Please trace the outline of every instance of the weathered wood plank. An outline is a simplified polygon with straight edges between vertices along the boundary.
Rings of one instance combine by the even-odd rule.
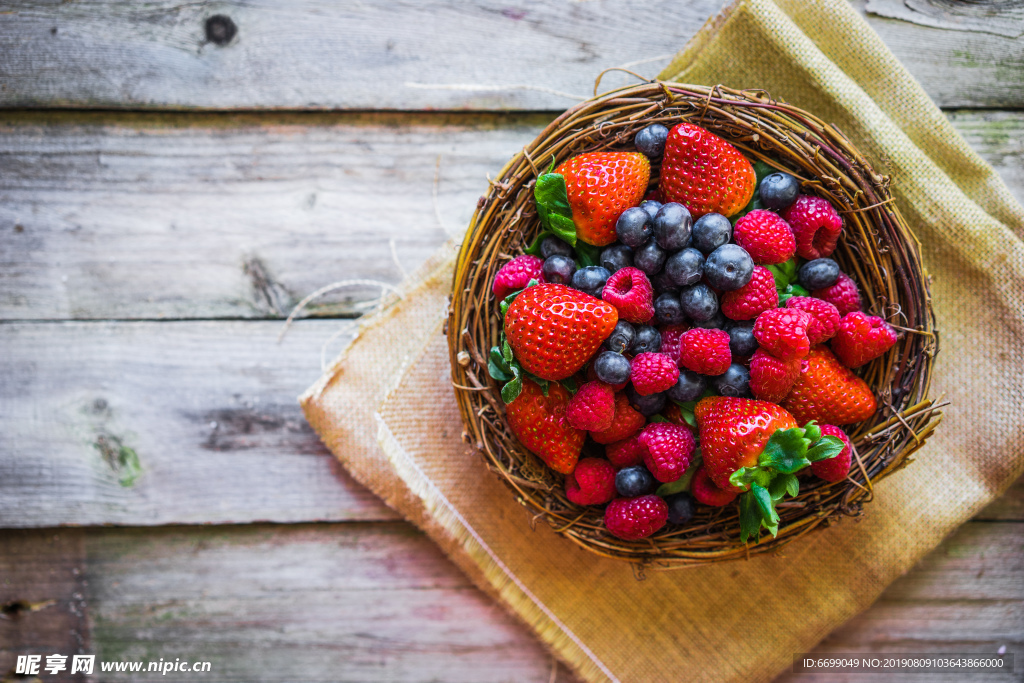
[[[494,176],[511,155],[534,138],[551,115],[436,114],[178,115],[7,113],[0,122],[0,319],[67,319],[250,318],[279,317],[305,295],[338,279],[372,279],[394,284],[402,278],[388,244],[394,239],[401,266],[411,271],[437,246],[466,225],[489,175]],[[993,163],[1018,197],[1024,200],[1024,112],[955,112],[950,118],[984,157]],[[374,286],[343,290],[314,309],[319,314],[351,314],[356,304],[378,295]],[[433,194],[440,160],[436,213]]]
[[[398,517],[347,475],[304,420],[295,397],[320,375],[320,346],[339,328],[354,330],[352,321],[304,321],[296,325],[280,347],[275,341],[283,324],[233,322],[8,324],[0,326],[0,452],[0,527],[112,524],[229,523],[265,520],[278,522],[394,519]],[[344,337],[333,346],[336,353]]]

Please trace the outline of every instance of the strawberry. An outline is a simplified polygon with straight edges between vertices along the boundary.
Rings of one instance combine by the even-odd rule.
[[[534,255],[524,254],[512,259],[503,265],[495,275],[492,290],[499,302],[509,295],[512,291],[525,288],[531,280],[544,281],[543,268],[543,260]]]
[[[637,152],[613,152],[607,151],[581,154],[571,158],[556,168],[554,173],[563,175],[578,239],[595,246],[606,246],[616,240],[615,224],[620,215],[627,209],[638,205],[646,193],[650,175],[650,164],[648,158]]]
[[[614,414],[614,393],[610,385],[595,381],[584,384],[570,400],[566,413],[570,425],[577,429],[599,431],[610,428]]]
[[[541,284],[528,288],[517,296],[506,312],[503,328],[515,356],[524,369],[542,379],[553,380],[564,379],[578,372],[612,332],[618,320],[618,313],[613,306],[584,293],[561,284]]]
[[[760,348],[755,351],[750,361],[750,378],[749,387],[754,396],[759,399],[779,404],[788,394],[800,373],[801,360],[796,358],[786,361],[781,360]]]
[[[796,251],[796,242],[793,232],[788,223],[772,211],[760,209],[751,211],[738,220],[734,227],[734,238],[737,244],[748,252],[756,265],[771,265],[785,262],[792,258]]]
[[[761,266],[755,266],[751,279],[747,284],[736,290],[725,292],[722,297],[721,310],[724,315],[733,320],[746,320],[755,319],[760,313],[777,307],[779,302],[779,296],[774,277],[770,270]]]
[[[646,426],[641,432],[639,441],[645,449],[644,462],[648,469],[659,482],[668,483],[677,481],[684,473],[690,464],[695,446],[694,436],[686,427],[668,423],[653,423]]]
[[[839,328],[831,344],[833,352],[843,365],[849,368],[857,368],[882,355],[897,342],[897,334],[895,329],[879,317],[869,316],[857,310],[848,314],[840,321]]]
[[[753,335],[763,349],[781,360],[790,360],[806,356],[810,347],[807,330],[812,321],[811,315],[799,309],[783,308],[775,308],[759,314],[753,328]]]
[[[551,469],[564,474],[571,473],[576,466],[587,432],[573,428],[566,419],[566,410],[570,398],[568,392],[558,384],[553,382],[549,384],[547,397],[536,383],[525,378],[522,383],[522,390],[517,398],[506,406],[506,414],[509,427],[523,445],[543,460]]]
[[[821,423],[840,425],[852,424],[870,418],[877,411],[877,402],[870,388],[865,381],[843,366],[827,347],[820,345],[811,349],[794,386],[782,404],[799,421],[816,420]]]
[[[705,467],[700,467],[695,474],[691,483],[691,492],[694,498],[699,502],[706,505],[714,507],[722,507],[732,502],[738,496],[737,492],[730,490],[724,490],[714,485],[709,478]]]
[[[756,176],[752,165],[733,145],[701,127],[683,122],[672,128],[667,139],[661,167],[659,187],[666,202],[677,202],[686,206],[695,220],[708,213],[718,213],[728,217],[737,213],[751,201],[756,185]]]
[[[591,436],[596,443],[603,444],[611,444],[634,436],[645,424],[646,418],[632,407],[625,393],[620,393],[615,395],[615,411],[611,425],[608,429],[598,432],[591,432]]]

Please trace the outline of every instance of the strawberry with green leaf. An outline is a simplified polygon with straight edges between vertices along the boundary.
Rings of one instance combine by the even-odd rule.
[[[524,379],[520,394],[505,407],[509,427],[523,445],[542,459],[551,469],[564,474],[572,472],[576,465],[587,433],[572,427],[565,414],[571,397],[562,386],[554,382],[550,383],[546,390],[530,379]]]
[[[543,174],[538,179],[534,191],[542,226],[576,247],[576,239],[599,248],[617,240],[615,225],[619,217],[626,209],[637,206],[645,195],[650,177],[650,164],[648,158],[637,152],[601,151],[580,154],[569,159],[557,167],[553,173]]]

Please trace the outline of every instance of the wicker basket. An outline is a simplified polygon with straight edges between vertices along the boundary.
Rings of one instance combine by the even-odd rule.
[[[910,462],[911,457],[942,419],[928,393],[933,360],[938,348],[927,278],[922,269],[919,244],[893,202],[887,177],[876,174],[865,159],[838,130],[802,110],[773,100],[763,92],[656,82],[617,90],[581,103],[561,115],[506,165],[478,205],[456,263],[448,335],[456,395],[469,439],[522,502],[564,536],[585,549],[609,557],[666,568],[737,559],[776,548],[844,516],[860,515],[863,504],[871,500],[873,483]],[[728,140],[752,160],[758,159],[801,178],[802,192],[827,198],[844,217],[845,232],[833,257],[860,285],[865,309],[888,320],[901,331],[899,342],[887,353],[858,371],[878,396],[879,410],[872,419],[846,428],[856,448],[850,478],[833,485],[813,477],[802,479],[800,494],[779,504],[780,523],[777,538],[764,537],[757,543],[741,543],[737,506],[699,507],[693,521],[682,527],[669,525],[647,539],[628,543],[613,536],[604,528],[602,506],[579,507],[565,498],[563,476],[552,471],[520,444],[508,428],[498,384],[488,376],[486,356],[499,337],[500,319],[490,285],[499,266],[524,250],[540,229],[532,192],[534,181],[548,166],[585,151],[631,149],[635,132],[656,121],[669,127],[681,121],[691,121]]]

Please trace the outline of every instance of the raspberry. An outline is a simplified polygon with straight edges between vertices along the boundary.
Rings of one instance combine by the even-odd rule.
[[[798,309],[778,308],[761,313],[756,319],[753,330],[754,336],[763,349],[781,360],[788,360],[805,357],[811,348],[807,333],[807,328],[812,319],[810,314]]]
[[[897,342],[897,334],[894,328],[880,318],[857,311],[848,314],[841,319],[838,331],[832,341],[832,351],[842,364],[849,368],[857,368],[882,355]]]
[[[832,425],[822,424],[820,428],[823,436],[836,436],[844,442],[845,448],[835,457],[811,463],[811,472],[822,479],[833,483],[841,481],[848,476],[852,461],[852,449],[848,436],[838,427]]]
[[[703,375],[719,375],[725,373],[732,361],[731,353],[729,344],[730,340],[728,332],[718,329],[694,328],[683,334],[680,341],[680,366]]]
[[[684,324],[678,325],[669,325],[658,328],[661,335],[661,345],[660,352],[669,356],[678,364],[680,341],[682,335],[690,328]]]
[[[690,464],[695,445],[694,437],[689,430],[678,425],[667,423],[654,423],[646,426],[640,434],[639,441],[645,447],[644,462],[648,469],[659,482],[666,483],[673,482],[679,479]]]
[[[639,440],[639,434],[631,437],[605,446],[605,452],[608,459],[616,469],[620,469],[638,465],[643,462],[645,449]]]
[[[759,209],[751,211],[737,221],[733,233],[736,243],[747,251],[756,264],[763,265],[782,263],[792,258],[796,250],[795,238],[789,224],[777,214],[771,211]]]
[[[748,320],[756,318],[761,312],[778,307],[779,297],[774,277],[768,269],[761,266],[755,266],[751,280],[746,285],[736,290],[727,292],[722,296],[721,309],[724,315],[733,320]]]
[[[609,444],[626,439],[634,435],[642,428],[646,421],[643,415],[630,406],[626,393],[615,394],[615,410],[611,426],[605,430],[589,432],[594,441],[600,444]]]
[[[635,390],[642,396],[647,396],[664,391],[675,385],[679,375],[679,370],[676,363],[670,356],[660,353],[641,353],[632,360],[630,379]]]
[[[606,461],[596,458],[589,457],[582,459],[578,462],[574,471],[566,476],[566,496],[572,502],[578,505],[592,505],[603,504],[615,497],[615,469]]]
[[[611,426],[614,415],[614,393],[611,386],[600,382],[595,381],[584,384],[570,400],[566,409],[566,418],[570,425],[577,429],[591,431],[603,431]]]
[[[839,328],[841,316],[835,306],[821,299],[810,297],[793,296],[787,300],[786,307],[802,310],[811,315],[812,320],[807,329],[807,334],[812,347],[833,337]]]
[[[610,276],[602,292],[602,299],[614,306],[619,311],[619,318],[632,323],[646,323],[654,317],[653,296],[653,288],[646,275],[640,269],[633,267],[626,267],[617,271]]]
[[[662,498],[652,494],[635,498],[618,498],[609,503],[605,512],[604,522],[610,533],[621,539],[630,541],[639,540],[652,535],[667,523],[668,515],[668,506]]]
[[[707,474],[706,468],[700,467],[695,474],[691,482],[691,493],[696,500],[703,504],[716,507],[721,507],[729,504],[736,498],[738,492],[724,490],[717,487],[710,479]]]
[[[799,376],[801,365],[801,360],[796,358],[786,361],[781,360],[759,348],[753,355],[750,362],[750,390],[757,399],[778,403],[785,399]]]
[[[512,259],[501,267],[495,276],[492,289],[493,293],[499,301],[505,298],[513,291],[525,288],[531,279],[535,279],[539,282],[545,282],[542,270],[543,260],[533,255],[523,254]]]
[[[862,305],[857,286],[854,280],[847,275],[841,272],[835,284],[825,289],[814,290],[810,293],[813,297],[821,299],[835,305],[841,317],[852,312],[861,310]]]
[[[800,195],[795,202],[782,212],[782,216],[790,225],[796,240],[796,253],[803,258],[810,260],[830,256],[833,252],[843,228],[841,217],[827,200],[815,196]]]

